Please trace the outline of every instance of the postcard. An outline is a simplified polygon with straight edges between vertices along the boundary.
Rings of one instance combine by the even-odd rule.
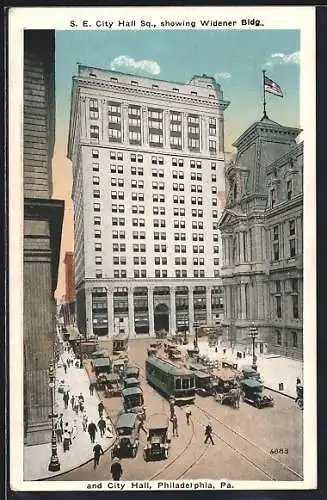
[[[10,486],[16,491],[240,490],[315,489],[317,484],[315,297],[315,15],[312,7],[200,7],[12,8],[9,13],[9,160],[10,426]]]

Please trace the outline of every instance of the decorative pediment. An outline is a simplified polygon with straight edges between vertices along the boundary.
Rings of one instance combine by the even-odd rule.
[[[243,212],[239,211],[240,210],[225,209],[218,223],[219,230],[220,229],[236,224],[242,220],[246,220],[247,215]]]

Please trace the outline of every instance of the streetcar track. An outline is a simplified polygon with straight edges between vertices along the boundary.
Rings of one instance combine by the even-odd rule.
[[[288,471],[302,480],[305,478],[301,475],[279,460],[272,456],[249,439],[243,435],[226,424],[211,413],[203,409],[195,403],[195,407],[211,419],[215,420],[221,425],[237,436],[239,437],[248,443],[254,448],[262,453],[266,456],[271,460],[278,464],[284,469]],[[247,456],[238,449],[226,441],[221,436],[214,432],[213,434],[219,439],[232,449],[234,450],[247,461],[260,470],[268,477],[272,480],[280,480],[282,479],[273,477],[260,466]],[[202,426],[203,424],[197,420]]]
[[[277,464],[284,469],[301,480],[304,479],[302,475],[298,473],[275,457],[274,457],[248,438],[237,431],[208,411],[201,408],[198,404],[194,403],[194,406],[208,417],[227,429],[236,436],[244,440],[254,449],[260,452],[271,461]],[[244,460],[262,473],[272,481],[282,480],[273,476],[251,458],[223,438],[215,432],[213,432],[214,436],[215,436]],[[151,480],[155,478],[172,465],[180,458],[189,447],[195,434],[193,422],[192,423],[192,435],[185,448],[177,455],[173,461],[166,465],[152,477],[149,479]],[[206,453],[208,449],[208,446],[187,468],[176,478],[179,479],[192,469],[203,457]],[[201,426],[205,426],[200,420],[195,419]],[[139,370],[144,372],[144,369],[138,364]],[[146,380],[145,375],[141,375],[142,379]]]

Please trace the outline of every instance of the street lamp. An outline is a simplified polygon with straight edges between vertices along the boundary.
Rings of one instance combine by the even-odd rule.
[[[198,328],[199,324],[197,322],[193,324],[193,326],[195,329],[195,333],[194,348],[198,349]]]
[[[51,360],[49,368],[49,386],[51,398],[51,413],[48,417],[52,419],[51,420],[52,436],[51,441],[51,457],[49,465],[48,470],[52,472],[56,472],[60,470],[60,464],[57,453],[57,444],[54,419],[58,417],[58,415],[54,413],[55,386],[55,379],[54,366]]]
[[[255,340],[258,335],[258,330],[253,321],[251,328],[250,326],[249,335],[249,336],[252,340],[252,356],[253,358],[252,363],[252,367],[255,371],[257,368],[256,362],[257,358],[255,354]]]

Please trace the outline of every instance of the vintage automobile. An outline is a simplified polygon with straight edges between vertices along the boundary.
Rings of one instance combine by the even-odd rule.
[[[274,405],[274,401],[272,397],[268,395],[263,393],[263,384],[253,377],[253,378],[241,380],[242,398],[245,402],[247,402],[260,409],[266,407],[270,407]]]
[[[133,411],[140,412],[143,407],[144,401],[143,395],[143,391],[138,387],[130,387],[122,390],[123,404],[123,405],[125,412]]]
[[[135,366],[129,365],[125,368],[125,370],[124,374],[125,378],[138,378],[139,376],[139,368]]]
[[[114,446],[112,450],[112,458],[116,457],[120,458],[128,456],[136,457],[139,444],[139,435],[140,421],[138,417],[135,413],[121,413],[118,417],[116,424],[117,439]]]
[[[105,395],[107,397],[111,397],[120,396],[122,391],[122,389],[120,385],[120,379],[118,374],[112,372],[106,375],[106,379],[107,383]]]
[[[124,335],[119,335],[113,339],[113,346],[112,351],[113,355],[114,355],[126,352],[128,349],[128,337]]]
[[[127,377],[129,378],[125,378],[124,383],[124,388],[138,387],[140,386],[140,382],[137,378],[131,377]]]
[[[199,352],[199,348],[197,347],[193,348],[187,349],[187,353],[190,358],[196,358],[194,357],[198,356]]]
[[[176,348],[169,350],[169,358],[171,358],[173,360],[181,360],[183,357],[182,351],[180,349]]]
[[[92,362],[92,368],[96,376],[100,374],[106,373],[110,373],[111,371],[111,361],[109,357],[98,357],[100,358],[93,359]]]
[[[195,382],[196,390],[196,394],[197,394],[204,397],[214,395],[216,394],[218,385],[218,382],[214,381],[212,376],[209,374],[202,371],[194,371]]]
[[[246,365],[248,366],[242,366],[242,378],[246,380],[249,379],[254,378],[262,382],[261,377],[259,372],[251,366]]]
[[[119,376],[123,376],[126,367],[128,362],[128,359],[126,358],[119,358],[117,359],[113,359],[112,362],[112,372],[118,374]]]
[[[109,357],[107,352],[103,350],[97,350],[91,353],[91,359],[107,358]]]
[[[217,380],[217,392],[220,393],[227,393],[230,389],[234,388],[235,383],[235,379],[237,375],[236,372],[229,368],[222,368],[214,372]]]
[[[169,422],[169,417],[163,414],[154,414],[150,416],[149,415],[147,424],[148,430],[147,444],[144,449],[143,456],[145,461],[154,460],[158,460],[167,459],[168,457],[170,438],[168,434]]]
[[[234,386],[229,389],[225,392],[221,393],[216,393],[215,397],[216,401],[222,404],[226,404],[232,406],[234,407],[232,408],[239,408],[240,406],[240,401],[242,392],[241,387],[237,384],[234,385]]]

